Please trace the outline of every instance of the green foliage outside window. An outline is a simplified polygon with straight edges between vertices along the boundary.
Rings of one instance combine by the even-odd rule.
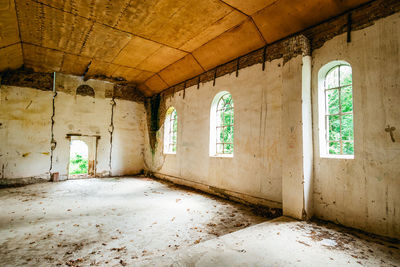
[[[351,66],[341,65],[334,68],[326,74],[325,83],[326,107],[328,134],[329,154],[346,155],[354,155],[354,138],[353,115],[352,75]]]
[[[70,163],[69,172],[71,174],[84,174],[88,173],[88,159],[84,159],[81,155],[77,154],[75,156],[70,159]]]
[[[224,94],[220,99],[218,103],[217,110],[217,150],[216,148],[217,154],[233,154],[234,146],[234,108],[231,94]]]
[[[177,147],[177,122],[178,124],[177,117],[177,112],[175,108],[171,107],[167,110],[165,121],[164,124],[164,153],[176,153]]]
[[[172,152],[176,152],[177,136],[177,113],[175,109],[174,109],[171,115],[172,131],[172,140],[171,144],[172,148]]]

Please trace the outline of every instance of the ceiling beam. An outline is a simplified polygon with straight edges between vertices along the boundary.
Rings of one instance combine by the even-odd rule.
[[[249,18],[252,22],[260,35],[260,36],[264,42],[264,44],[268,44],[267,43],[264,37],[259,29],[257,25],[253,19],[252,16],[247,14],[241,10],[227,3],[223,0],[219,0],[220,2],[224,4],[241,13]]]

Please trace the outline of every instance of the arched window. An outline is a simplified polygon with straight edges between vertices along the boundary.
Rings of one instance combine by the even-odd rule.
[[[216,95],[212,104],[210,116],[210,156],[233,156],[234,148],[234,105],[231,94],[225,91],[219,93]]]
[[[176,154],[177,142],[177,113],[175,109],[176,108],[171,107],[167,110],[164,125],[164,153],[167,154]]]
[[[321,156],[333,157],[354,158],[354,137],[353,114],[352,70],[352,68],[347,62],[341,61],[333,61],[322,67],[319,73],[319,105],[320,139],[320,146]]]

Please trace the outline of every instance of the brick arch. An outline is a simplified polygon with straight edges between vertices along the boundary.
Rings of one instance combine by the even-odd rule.
[[[95,93],[93,88],[91,86],[87,85],[82,85],[78,86],[78,87],[76,91],[76,95],[88,96],[95,97]]]

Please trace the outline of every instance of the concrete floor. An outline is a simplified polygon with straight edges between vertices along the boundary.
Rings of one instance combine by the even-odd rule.
[[[57,183],[47,183],[0,190],[1,211],[0,216],[0,266],[53,266],[57,265],[82,266],[262,266],[324,266],[328,265],[335,266],[400,266],[400,244],[326,223],[305,223],[282,217],[272,220],[255,215],[249,207],[172,186],[145,178],[131,178],[111,179],[95,179],[75,180]]]
[[[389,266],[393,267],[400,266],[400,244],[386,241],[379,237],[374,237],[352,230],[325,223],[316,224],[298,221],[285,217],[275,219],[226,235],[205,242],[193,247],[177,251],[165,257],[157,257],[150,259],[145,259],[135,266]]]
[[[158,256],[165,256],[176,250],[185,248],[246,227],[269,220],[253,214],[249,207],[190,191],[146,178],[127,178],[91,179],[73,180],[56,183],[43,183],[18,188],[0,189],[1,212],[0,217],[0,266],[16,266],[29,265],[33,266],[58,265],[79,265],[118,266]]]

